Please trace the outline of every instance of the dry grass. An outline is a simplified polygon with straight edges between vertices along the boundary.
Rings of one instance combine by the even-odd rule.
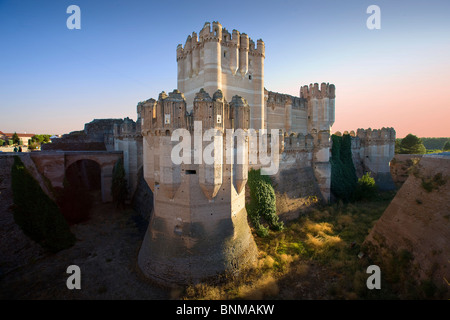
[[[276,278],[270,274],[266,274],[260,279],[256,280],[256,282],[251,284],[246,284],[238,288],[238,297],[243,299],[250,300],[260,300],[265,298],[274,297],[279,294],[279,287]]]
[[[261,299],[281,297],[301,297],[304,293],[308,299],[310,292],[298,293],[304,288],[311,286],[319,286],[324,293],[323,287],[327,287],[334,297],[341,299],[355,299],[360,297],[366,275],[360,272],[361,268],[361,262],[357,257],[362,243],[373,224],[380,216],[389,203],[390,199],[384,201],[376,201],[368,203],[343,204],[339,203],[321,208],[316,208],[292,222],[287,224],[284,230],[280,232],[270,231],[269,236],[262,238],[254,236],[259,252],[259,257],[256,268],[240,274],[238,278],[231,277],[219,283],[201,284],[186,288],[181,298],[186,299]],[[325,279],[333,277],[339,280],[332,286],[317,282],[318,265],[312,262],[319,262],[319,271],[330,273],[322,276]]]

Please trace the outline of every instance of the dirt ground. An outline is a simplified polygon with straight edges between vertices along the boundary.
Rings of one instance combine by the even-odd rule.
[[[182,291],[158,287],[143,277],[136,264],[138,252],[147,227],[147,222],[130,209],[121,210],[117,209],[111,204],[105,204],[97,203],[92,211],[90,220],[71,227],[72,232],[76,235],[77,241],[74,246],[55,254],[45,253],[38,245],[33,244],[20,260],[23,264],[18,267],[8,269],[6,273],[1,275],[0,282],[0,299],[47,299],[124,300],[147,300],[176,299],[184,297]],[[308,262],[305,272],[300,276],[282,278],[277,280],[279,288],[277,295],[278,299],[326,299],[330,298],[327,291],[330,280],[326,271],[321,267]],[[70,265],[78,265],[81,270],[81,290],[69,290],[66,285],[67,278],[71,275],[65,272]],[[255,297],[259,299],[260,295],[256,293]],[[29,243],[23,247],[30,247]]]
[[[145,299],[168,299],[170,293],[167,289],[159,288],[143,278],[136,265],[137,254],[146,229],[146,222],[138,217],[132,210],[116,210],[112,204],[97,204],[91,212],[91,220],[71,227],[72,232],[76,235],[77,241],[74,246],[55,254],[42,253],[25,265],[9,271],[0,278],[0,299]],[[65,272],[70,265],[78,265],[81,270],[81,290],[69,290],[66,285],[67,278],[71,275]]]

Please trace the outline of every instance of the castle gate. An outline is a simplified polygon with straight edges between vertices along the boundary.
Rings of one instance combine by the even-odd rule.
[[[102,200],[104,202],[108,202],[112,201],[111,190],[113,169],[116,162],[123,157],[123,151],[53,151],[51,152],[33,152],[29,154],[35,164],[38,171],[48,179],[54,188],[63,188],[64,177],[68,168],[72,165],[85,160],[96,162],[100,168],[100,184]]]

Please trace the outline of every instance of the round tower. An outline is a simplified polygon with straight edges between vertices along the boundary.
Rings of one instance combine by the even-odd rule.
[[[183,95],[177,91],[168,94],[161,94],[159,99],[140,105],[140,112],[143,119],[142,133],[144,137],[144,173],[147,182],[154,193],[154,209],[138,257],[138,264],[144,275],[156,282],[164,285],[197,283],[205,278],[226,272],[232,273],[254,265],[258,252],[247,219],[245,203],[246,164],[226,163],[226,146],[222,144],[222,161],[195,163],[192,159],[197,151],[204,155],[211,152],[211,146],[216,147],[216,143],[211,139],[191,139],[193,131],[189,124],[193,120],[194,126],[200,126],[202,134],[211,129],[222,132],[226,129],[236,128],[231,118],[230,106],[220,90],[214,93],[213,98],[204,90],[200,90],[196,95],[192,114],[187,114],[185,108],[186,104]],[[173,141],[164,133],[179,129],[188,134],[181,139],[188,141],[191,149],[187,151],[191,159],[176,166],[167,156],[178,141]],[[242,98],[235,98],[234,115],[240,130],[248,130],[249,107]]]

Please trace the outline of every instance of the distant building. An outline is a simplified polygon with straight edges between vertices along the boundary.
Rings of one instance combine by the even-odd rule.
[[[17,133],[18,136],[24,146],[28,146],[28,140],[32,138],[35,134],[33,133]],[[0,139],[7,140],[11,140],[14,134],[15,133],[4,133],[0,131]]]

